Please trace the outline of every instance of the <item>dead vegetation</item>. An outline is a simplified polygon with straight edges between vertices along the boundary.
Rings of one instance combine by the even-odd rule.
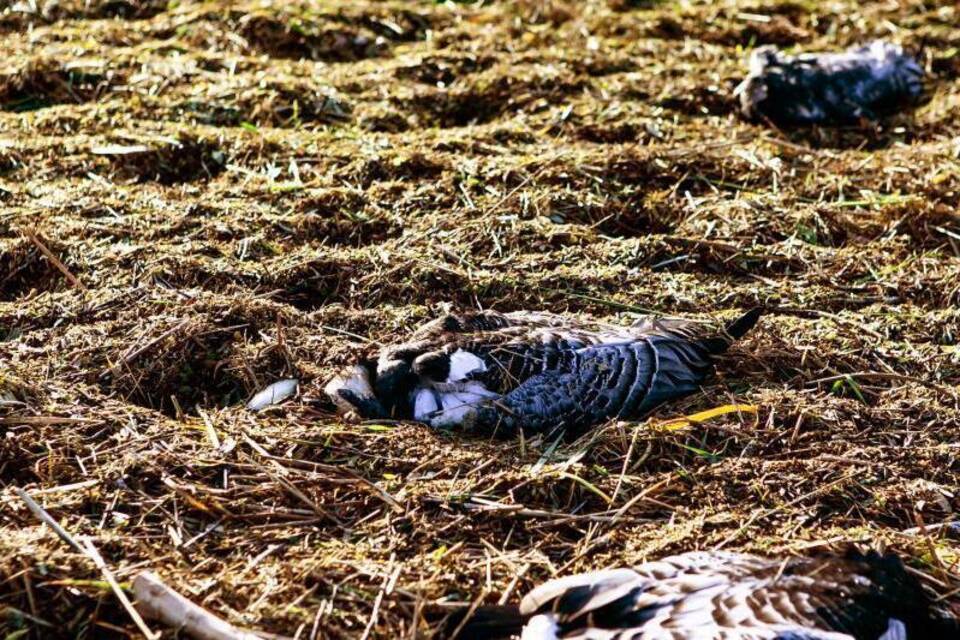
[[[514,599],[545,577],[715,546],[767,553],[805,552],[854,542],[895,548],[957,607],[960,443],[960,94],[956,81],[957,9],[952,2],[855,3],[767,2],[520,1],[499,3],[368,2],[326,3],[61,2],[5,5],[0,21],[6,55],[0,74],[0,624],[14,638],[137,636],[138,632],[92,564],[44,529],[13,491],[24,487],[73,535],[90,536],[122,583],[147,568],[202,606],[239,626],[289,638],[423,637],[452,606]],[[719,317],[758,303],[772,309],[702,393],[637,424],[611,424],[573,443],[477,441],[408,424],[343,424],[319,392],[336,368],[450,306],[563,311],[626,324],[645,312]],[[890,33],[921,53],[931,75],[929,103],[884,123],[850,129],[773,130],[741,122],[733,94],[750,47],[767,42],[834,49]],[[296,398],[254,415],[242,406],[251,393],[290,376],[301,380]],[[756,408],[672,431],[664,421],[734,402]]]
[[[98,65],[64,65],[59,61],[49,58],[40,57],[33,59],[28,59],[17,68],[9,69],[4,73],[0,73],[0,110],[18,112],[30,111],[60,104],[74,104],[97,100],[108,90],[111,83],[118,81],[117,75],[106,71]]]

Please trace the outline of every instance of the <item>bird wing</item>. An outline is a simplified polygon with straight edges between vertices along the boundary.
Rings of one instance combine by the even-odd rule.
[[[474,427],[482,431],[495,432],[507,435],[520,428],[533,433],[552,432],[557,429],[585,427],[615,417],[633,419],[642,416],[663,402],[695,392],[713,368],[709,353],[701,344],[670,335],[651,335],[635,341],[594,345],[578,349],[563,368],[539,373],[524,381],[496,402],[481,409]]]
[[[781,124],[849,123],[864,118],[874,119],[879,115],[915,101],[924,93],[923,68],[897,44],[879,41],[837,53],[814,53],[792,56],[766,50],[759,51],[751,57],[749,74],[738,89],[743,114],[752,119],[763,116]]]
[[[543,638],[609,639],[630,637],[655,639],[676,637],[681,633],[693,638],[723,637],[734,638],[733,632],[740,631],[737,619],[727,610],[731,603],[731,571],[690,568],[668,560],[640,570],[620,569],[593,572],[552,580],[533,590],[520,603],[521,614],[541,617],[540,628],[554,631],[552,636],[542,634]],[[748,628],[743,629],[744,637],[762,638],[753,627],[753,636],[747,635]],[[650,578],[651,572],[660,575],[658,579]]]
[[[831,56],[824,56],[823,68],[826,73],[851,74],[844,78],[848,82],[853,81],[849,86],[850,91],[860,105],[875,104],[883,106],[894,106],[898,100],[918,97],[924,92],[923,81],[924,71],[915,58],[905,53],[901,46],[882,41],[875,42]]]
[[[443,351],[450,353],[453,348],[465,350],[476,354],[484,360],[487,374],[481,378],[487,387],[500,393],[508,393],[537,374],[569,370],[576,352],[587,347],[648,340],[696,344],[712,354],[723,352],[737,338],[741,337],[755,324],[761,313],[761,309],[753,309],[725,327],[718,328],[715,323],[675,319],[645,318],[630,327],[599,324],[595,326],[579,322],[563,324],[566,319],[546,314],[521,314],[538,324],[521,327],[507,327],[495,332],[465,335],[456,342],[445,346]]]
[[[551,580],[535,588],[523,598],[520,607],[521,615],[532,615],[547,612],[555,613],[563,618],[576,617],[586,612],[607,604],[623,595],[625,589],[629,591],[638,586],[644,586],[648,581],[632,569],[621,568],[577,574]]]
[[[512,394],[493,405],[503,410],[500,414],[488,408],[474,424],[483,428],[506,418],[507,431],[518,425],[536,432],[560,426],[593,424],[611,417],[637,418],[664,401],[694,392],[711,369],[711,355],[721,352],[756,323],[761,311],[753,310],[719,332],[714,326],[688,321],[652,320],[635,327],[604,327],[591,329],[553,314],[517,312],[506,314],[488,311],[445,316],[423,327],[408,342],[383,349],[378,360],[375,389],[388,414],[414,413],[420,420],[427,412],[408,405],[422,387],[455,392],[441,387],[450,383],[476,381],[493,394]],[[468,408],[455,414],[466,421],[474,412]],[[448,412],[441,422],[448,427],[455,421]],[[423,396],[424,408],[431,398]]]
[[[852,640],[859,637],[880,640],[907,640],[905,620],[923,614],[926,606],[916,598],[923,592],[914,580],[912,585],[897,584],[905,574],[891,557],[867,556],[844,558],[771,560],[748,555],[717,552],[695,552],[640,565],[634,569],[619,569],[593,572],[552,580],[531,591],[520,604],[521,614],[539,617],[540,636],[530,633],[529,638],[597,639],[642,638],[649,640],[678,637],[766,640]]]
[[[404,363],[428,380],[434,380],[429,371],[420,370],[415,361],[428,362],[436,369],[439,361],[459,351],[463,351],[482,357],[496,350],[523,358],[535,357],[538,347],[562,341],[560,336],[552,340],[543,336],[561,327],[577,332],[570,322],[561,316],[545,313],[515,312],[505,314],[490,310],[457,314],[446,314],[422,325],[405,342],[386,347],[379,353],[380,371]],[[510,347],[504,348],[509,343]]]
[[[504,314],[490,310],[485,311],[469,312],[457,314],[450,313],[436,318],[426,323],[417,329],[410,338],[414,341],[435,338],[448,334],[472,333],[476,332],[497,330],[512,325],[512,321]]]

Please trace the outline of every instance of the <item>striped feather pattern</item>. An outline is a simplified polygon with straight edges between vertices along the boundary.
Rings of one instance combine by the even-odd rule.
[[[906,572],[897,557],[872,554],[778,560],[725,552],[692,552],[641,565],[634,569],[616,569],[553,579],[530,592],[520,604],[520,613],[530,621],[523,640],[586,639],[687,640],[944,640],[957,637],[958,621],[936,617],[921,586]]]
[[[695,392],[713,369],[712,359],[753,326],[761,312],[755,309],[724,330],[702,323],[672,320],[649,320],[632,327],[585,324],[554,314],[521,312],[504,314],[489,311],[445,316],[424,325],[407,342],[382,349],[363,406],[355,409],[360,416],[374,418],[384,416],[364,414],[364,408],[375,407],[386,416],[416,419],[440,427],[462,427],[509,436],[520,428],[529,433],[552,432],[560,428],[574,433],[611,418],[637,419],[666,401]],[[358,403],[343,399],[348,379],[340,378],[326,389],[338,405]],[[357,397],[358,382],[353,380],[349,393]]]

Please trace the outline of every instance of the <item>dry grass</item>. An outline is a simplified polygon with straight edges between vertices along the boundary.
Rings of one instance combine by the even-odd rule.
[[[42,14],[2,13],[0,87],[0,623],[16,638],[136,636],[136,630],[91,563],[38,523],[12,490],[25,487],[73,534],[90,536],[122,582],[148,567],[208,609],[257,631],[299,638],[423,637],[446,603],[512,599],[549,576],[713,546],[781,554],[858,543],[898,549],[956,604],[960,550],[956,530],[914,528],[957,520],[960,468],[960,103],[957,10],[951,1],[853,2],[789,2],[563,2],[547,0],[462,5],[407,2],[176,4],[132,2],[53,2]],[[628,323],[641,311],[718,317],[759,302],[777,308],[720,368],[720,376],[701,393],[638,424],[612,424],[573,444],[478,442],[408,424],[342,425],[319,391],[336,367],[376,344],[395,339],[445,307],[544,308]],[[732,95],[748,47],[764,42],[833,49],[889,34],[922,51],[933,78],[931,102],[878,128],[779,132],[740,122]],[[297,399],[254,416],[241,403],[265,384],[289,376],[302,380]],[[658,422],[733,402],[758,406],[758,415],[730,415],[678,431],[657,429]]]

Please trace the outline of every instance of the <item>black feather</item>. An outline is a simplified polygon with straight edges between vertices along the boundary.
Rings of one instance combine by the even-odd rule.
[[[457,640],[503,640],[520,634],[528,618],[521,615],[517,606],[479,606],[471,613],[469,608],[458,610],[448,616],[437,633],[437,637],[441,640],[448,640],[454,637],[455,632]]]
[[[796,56],[785,55],[770,46],[758,49],[751,55],[751,72],[737,90],[740,95],[742,112],[749,119],[767,119],[780,125],[853,124],[862,119],[871,120],[917,101],[924,91],[922,67],[897,45],[878,41],[866,46],[854,47],[842,53],[804,54]]]
[[[940,635],[939,621],[933,614],[929,598],[917,579],[907,571],[899,557],[892,554],[881,555],[872,551],[866,554],[852,550],[846,555],[853,569],[865,578],[870,585],[870,589],[854,590],[847,599],[820,608],[819,613],[829,623],[832,630],[848,633],[858,639],[879,638],[887,628],[889,618],[896,618],[905,624],[909,638],[938,639],[957,636]]]
[[[755,307],[748,311],[738,319],[728,324],[725,329],[726,333],[735,340],[738,340],[745,336],[749,331],[753,329],[764,312],[764,307]]]

